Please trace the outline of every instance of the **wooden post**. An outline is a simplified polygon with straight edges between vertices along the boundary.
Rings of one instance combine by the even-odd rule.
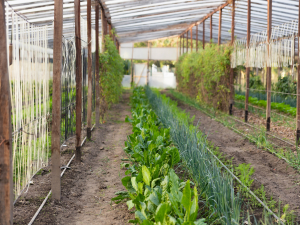
[[[296,145],[299,145],[300,133],[300,59],[299,55],[300,47],[299,42],[300,44],[300,23],[298,23],[298,57],[297,80],[297,117],[296,115],[297,124],[296,141]],[[297,21],[300,21],[300,6],[299,8],[299,12],[298,17],[299,15],[299,20]],[[300,0],[299,0],[299,4],[300,4]]]
[[[214,41],[213,40],[213,36],[212,27],[213,27],[212,22],[213,22],[212,15],[210,17],[210,42]]]
[[[222,19],[222,9],[220,9],[219,12],[219,23],[218,38],[218,45],[221,45],[221,33]]]
[[[247,53],[246,70],[246,86],[245,103],[245,122],[248,122],[248,110],[249,92],[249,86],[250,72],[250,68],[248,64],[249,64],[249,50],[250,44],[251,20],[251,0],[248,0],[248,4],[247,27]]]
[[[147,62],[147,74],[146,77],[147,75],[146,80],[146,84],[148,87],[149,83],[149,63],[150,49],[150,42],[148,42],[148,54],[147,59],[148,57]]]
[[[234,96],[234,70],[232,67],[230,70],[230,92],[229,109],[229,115],[231,115],[233,114]],[[232,3],[232,19],[231,36],[231,45],[235,44],[234,43],[235,24],[235,0],[233,0]],[[220,16],[221,18],[221,13]],[[221,32],[220,30],[219,32]]]
[[[95,75],[96,99],[96,107],[95,111],[96,127],[99,127],[100,113],[100,85],[99,66],[99,26],[99,4],[96,4],[95,11],[96,11],[95,26],[95,32],[96,38],[95,36],[96,42],[96,50],[95,54],[96,54],[95,70],[96,74]]]
[[[198,52],[198,25],[196,25],[196,52]]]
[[[179,56],[181,56],[181,36],[179,36]]]
[[[270,131],[271,116],[271,65],[267,65],[267,73],[266,77],[267,89],[267,101],[266,118],[266,130],[269,131]],[[269,58],[271,54],[269,46],[270,41],[271,37],[272,27],[272,0],[268,0],[268,18],[267,23],[268,21],[267,29],[268,41],[267,39],[268,53],[268,58]]]
[[[60,175],[61,171],[60,154],[60,142],[61,132],[60,128],[61,124],[61,76],[62,46],[62,42],[63,20],[63,2],[59,0],[55,0],[54,11],[54,25],[53,62],[53,92],[52,99],[53,97],[52,114],[52,125],[51,148],[52,152],[51,157],[52,166],[51,173],[51,180],[52,198],[56,200],[61,200],[61,182]]]
[[[92,120],[92,95],[93,95],[92,91],[93,87],[92,80],[92,45],[91,40],[92,42],[91,29],[92,29],[91,24],[91,0],[87,0],[87,22],[88,50],[88,98],[87,117],[87,139],[90,140],[91,140],[91,136]]]
[[[104,10],[101,6],[101,15],[102,31],[102,46],[101,53],[104,53],[105,51],[105,43],[106,27],[106,21],[104,11]]]
[[[11,113],[11,103],[9,74],[8,70],[7,49],[6,32],[5,9],[4,0],[1,0],[0,3],[0,106],[1,104],[0,113],[0,225],[13,225],[13,184],[12,149],[12,136]]]
[[[205,19],[203,22],[203,49],[205,49]]]
[[[191,39],[191,54],[193,51],[193,39],[192,28],[190,29]]]
[[[111,38],[112,39],[113,39],[112,28],[111,24],[108,24],[109,34]]]
[[[186,51],[188,54],[188,30],[186,33]]]
[[[81,136],[82,114],[82,69],[81,48],[81,42],[80,21],[80,0],[76,0],[74,1],[75,9],[75,30],[76,44],[75,42],[76,48],[76,162],[79,163],[81,162]]]

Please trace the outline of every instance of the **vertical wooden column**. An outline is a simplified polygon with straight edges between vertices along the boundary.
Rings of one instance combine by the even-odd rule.
[[[54,25],[53,62],[53,92],[52,99],[53,97],[52,114],[52,121],[51,152],[52,150],[51,159],[52,164],[51,175],[51,180],[52,198],[56,200],[61,200],[61,182],[60,175],[61,171],[60,154],[60,141],[61,132],[60,128],[61,124],[61,77],[62,45],[63,19],[63,2],[59,0],[55,0],[54,5]]]
[[[222,19],[222,9],[220,9],[219,12],[219,23],[218,38],[218,45],[221,45],[221,33]]]
[[[101,6],[101,18],[102,30],[101,34],[102,32],[102,46],[101,53],[104,53],[105,51],[105,42],[106,28],[107,28],[105,16],[104,11],[104,10]]]
[[[186,53],[188,53],[188,30],[186,33]]]
[[[205,49],[205,19],[203,22],[203,49]]]
[[[267,89],[267,100],[266,119],[266,130],[269,131],[270,131],[271,116],[271,66],[269,65],[267,65],[267,73],[266,77]],[[268,0],[268,18],[267,23],[268,21],[267,30],[267,34],[268,38],[267,42],[268,52],[268,60],[271,54],[269,46],[271,37],[272,27],[272,0]]]
[[[190,42],[191,40],[191,46],[190,44],[191,50],[191,54],[193,51],[193,38],[192,27],[190,30],[191,37]]]
[[[212,29],[213,25],[213,19],[211,14],[210,19],[210,42],[214,41],[213,40],[213,33]]]
[[[181,56],[181,36],[179,36],[179,56]]]
[[[111,24],[108,24],[109,34],[111,38],[112,39],[113,39],[112,28]]]
[[[229,115],[231,115],[233,114],[234,96],[234,70],[232,67],[230,70],[230,78],[229,82],[230,84],[230,88],[229,111]],[[231,45],[235,44],[234,43],[235,25],[235,0],[233,0],[232,3],[232,17],[231,34]],[[221,18],[221,13],[220,16]]]
[[[198,52],[198,25],[196,25],[196,52]]]
[[[150,42],[148,42],[148,49],[147,64],[147,71],[146,84],[148,87],[149,83],[149,64],[150,50]]]
[[[74,1],[75,9],[75,31],[76,43],[75,41],[76,49],[76,162],[79,163],[81,162],[81,136],[82,114],[82,67],[81,50],[81,46],[80,17],[80,0],[76,0]]]
[[[87,139],[90,140],[91,138],[92,118],[92,91],[93,87],[92,80],[92,45],[91,40],[92,42],[91,29],[92,29],[91,24],[91,0],[87,0],[87,22],[88,50],[88,98],[87,117]]]
[[[96,38],[95,36],[96,42],[96,50],[95,54],[96,54],[95,70],[96,74],[95,74],[96,100],[95,118],[96,120],[96,127],[99,127],[100,113],[100,85],[99,66],[99,26],[99,5],[100,4],[96,3],[95,11],[96,15],[95,22],[95,32]]]
[[[7,225],[13,225],[13,184],[12,149],[12,138],[11,115],[11,105],[10,86],[9,79],[7,49],[6,32],[5,9],[4,0],[1,0],[0,3],[0,106],[1,104],[0,113],[0,224]]]
[[[298,59],[297,76],[297,114],[296,118],[297,122],[296,142],[296,145],[299,145],[300,133],[300,59],[299,55],[300,47],[300,23],[298,23]],[[299,12],[298,16],[299,20],[297,21],[300,21],[300,6],[299,8]],[[300,0],[299,0],[299,4],[300,4]]]
[[[245,103],[245,122],[248,122],[248,110],[249,92],[249,86],[250,72],[250,68],[248,64],[249,64],[249,50],[250,44],[251,20],[251,0],[248,0],[248,4],[247,27],[247,53],[246,70],[246,86]]]

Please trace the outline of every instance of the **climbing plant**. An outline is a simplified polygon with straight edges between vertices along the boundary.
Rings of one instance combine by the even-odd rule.
[[[118,102],[120,97],[122,93],[122,83],[124,68],[124,64],[123,60],[120,56],[114,42],[109,35],[105,35],[105,52],[100,54],[100,92],[101,96],[100,113],[103,121],[105,111],[109,108],[111,104]]]
[[[197,98],[200,102],[204,102],[217,108],[223,110],[228,110],[229,95],[230,89],[229,83],[230,67],[230,59],[231,47],[228,45],[217,46],[216,44],[206,45],[205,50],[200,50],[200,51],[182,55],[176,64],[176,74],[178,85],[178,90],[192,97]]]

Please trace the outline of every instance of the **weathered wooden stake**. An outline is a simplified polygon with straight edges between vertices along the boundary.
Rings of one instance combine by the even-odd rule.
[[[297,114],[296,118],[297,122],[296,142],[297,146],[299,145],[300,133],[300,59],[299,55],[300,49],[300,23],[298,23],[298,59],[297,76]],[[300,21],[300,6],[299,9],[299,15],[298,13],[299,20],[297,21]],[[299,4],[300,4],[300,0],[299,0]]]
[[[230,92],[229,109],[229,114],[231,115],[233,114],[234,96],[234,70],[232,67],[230,70]],[[234,43],[235,24],[235,0],[233,0],[232,3],[232,19],[231,36],[231,45],[235,44]],[[220,16],[221,18],[221,13]]]
[[[75,9],[75,31],[76,43],[75,41],[76,49],[76,162],[79,163],[81,162],[81,136],[82,114],[82,69],[81,48],[81,42],[80,21],[80,0],[76,0],[74,1]]]
[[[221,45],[221,33],[222,19],[222,9],[220,9],[219,12],[219,23],[218,38],[218,45]]]
[[[5,9],[4,0],[1,0],[0,3],[0,106],[1,104],[0,113],[0,225],[13,225],[13,184],[12,149],[12,137],[11,114],[11,103],[9,74],[8,70],[7,49],[6,32]]]
[[[267,65],[267,73],[266,77],[267,89],[267,101],[266,118],[266,130],[269,131],[270,131],[271,118],[271,65]],[[268,59],[271,55],[269,44],[271,39],[272,25],[272,0],[268,0],[268,18],[267,23],[268,21],[267,29],[268,41],[267,39],[268,53]]]
[[[52,166],[51,173],[51,180],[52,198],[55,200],[61,200],[61,182],[60,175],[61,171],[60,154],[60,145],[61,129],[60,131],[61,123],[61,72],[62,50],[62,42],[63,20],[63,2],[59,0],[55,0],[54,5],[54,25],[53,62],[53,92],[52,99],[53,97],[52,114],[52,125],[51,148],[52,152],[51,157]]]
[[[92,95],[93,95],[92,91],[93,87],[92,80],[92,42],[91,44],[92,39],[91,32],[92,32],[91,17],[91,0],[87,0],[87,22],[88,50],[88,98],[87,117],[87,139],[90,140],[91,140],[91,136],[92,120]]]
[[[210,42],[214,41],[213,40],[213,33],[212,29],[213,25],[212,26],[213,22],[213,19],[211,14],[210,19]]]
[[[198,52],[198,25],[196,25],[196,52]]]
[[[100,88],[99,63],[99,23],[99,4],[96,4],[95,11],[96,11],[95,26],[95,32],[96,38],[95,36],[96,42],[96,53],[95,51],[96,56],[95,69],[96,74],[95,74],[96,100],[96,107],[95,111],[96,127],[99,127],[100,113]]]
[[[203,49],[205,49],[205,19],[203,22]]]
[[[190,44],[191,50],[191,54],[193,51],[193,38],[192,27],[190,30],[191,38],[190,42],[191,40],[191,46]]]
[[[247,54],[246,71],[246,86],[245,103],[245,122],[248,122],[248,110],[249,92],[250,91],[249,88],[250,70],[249,63],[249,50],[250,44],[251,20],[251,0],[248,0],[248,13],[247,18],[248,16],[247,27]]]

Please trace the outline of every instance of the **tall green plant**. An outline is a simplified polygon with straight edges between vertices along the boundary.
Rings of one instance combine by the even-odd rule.
[[[105,52],[100,55],[100,76],[101,98],[101,114],[103,119],[104,112],[109,108],[111,104],[118,102],[120,97],[122,93],[122,83],[124,67],[124,63],[122,58],[121,58],[115,45],[113,41],[109,35],[105,35]]]
[[[229,89],[230,59],[231,47],[226,45],[222,46],[212,44],[206,46],[205,50],[188,54],[185,54],[179,58],[179,60],[176,65],[176,74],[178,82],[178,90],[192,97],[197,97],[199,101],[202,101],[222,110],[227,110],[229,98]]]

